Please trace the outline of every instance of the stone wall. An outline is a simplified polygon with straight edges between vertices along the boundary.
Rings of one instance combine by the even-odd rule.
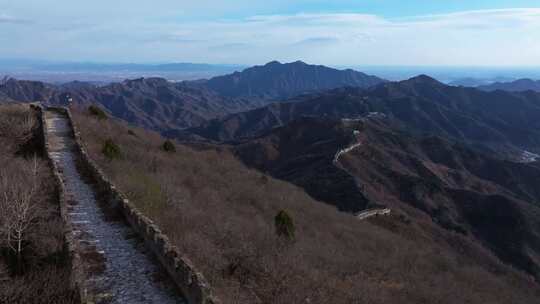
[[[75,138],[77,152],[80,157],[81,165],[91,179],[95,182],[97,189],[103,196],[105,201],[114,208],[118,208],[128,223],[142,238],[147,246],[157,258],[190,304],[217,304],[221,302],[213,296],[209,285],[201,273],[197,271],[191,262],[179,252],[178,248],[172,245],[170,241],[166,235],[162,233],[158,226],[154,224],[152,220],[142,214],[113,184],[90,157],[87,153],[79,133],[74,125],[70,111],[64,108],[55,108],[56,110],[64,112],[68,116]]]
[[[364,220],[362,219],[366,219],[370,217],[377,216],[382,215],[380,216],[386,215],[390,215],[391,211],[391,209],[387,208],[383,208],[379,209],[372,209],[366,210],[356,214],[355,216],[359,219]]]
[[[86,303],[88,298],[88,294],[85,282],[84,268],[81,261],[78,243],[73,236],[73,229],[68,217],[67,204],[64,185],[55,162],[53,160],[47,139],[47,135],[46,126],[43,108],[37,105],[30,105],[31,109],[35,110],[37,114],[39,123],[39,136],[41,137],[40,141],[44,144],[44,155],[53,173],[57,190],[58,200],[60,208],[60,212],[64,228],[64,244],[68,257],[69,262],[71,266],[70,277],[71,288],[76,291],[81,303]]]

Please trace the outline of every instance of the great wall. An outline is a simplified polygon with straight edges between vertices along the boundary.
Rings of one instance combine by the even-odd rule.
[[[73,287],[78,290],[82,303],[125,303],[129,304],[146,303],[164,303],[213,304],[221,303],[213,295],[210,287],[201,273],[188,261],[151,220],[139,212],[133,205],[109,180],[89,156],[73,123],[69,110],[65,108],[44,108],[40,106],[33,106],[39,113],[45,150],[53,171],[57,183],[62,216],[66,227],[65,238],[71,261]]]
[[[362,146],[363,142],[359,141],[351,145],[338,151],[335,155],[333,160],[333,164],[338,168],[344,171],[351,176],[356,179],[353,174],[348,171],[346,167],[341,164],[340,159],[345,155]],[[355,214],[355,217],[360,220],[364,220],[372,217],[381,215],[382,216],[390,215],[392,209],[386,208],[373,208],[364,210]],[[356,135],[358,131],[352,132]],[[360,184],[357,180],[357,184]],[[358,185],[359,189],[361,187]]]
[[[133,205],[113,184],[89,156],[73,123],[70,111],[66,108],[54,107],[43,108],[39,105],[34,105],[40,116],[43,140],[47,157],[51,165],[58,186],[62,217],[66,226],[65,238],[69,253],[72,267],[72,285],[78,290],[82,303],[164,303],[213,304],[220,303],[201,273],[179,251],[150,219],[137,210]],[[387,208],[376,208],[363,211],[355,215],[358,219],[363,220],[373,216],[390,214],[391,210]],[[343,170],[347,171],[340,163],[340,158],[362,144],[357,143],[337,152],[333,163]],[[163,273],[169,274],[157,279]]]

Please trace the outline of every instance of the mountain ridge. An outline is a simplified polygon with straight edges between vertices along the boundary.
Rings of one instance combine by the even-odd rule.
[[[540,92],[540,80],[534,80],[526,78],[522,78],[524,79],[520,79],[510,82],[496,82],[492,84],[479,86],[478,88],[481,90],[488,91],[502,90],[503,91],[516,92],[531,91]]]
[[[302,116],[310,116],[334,118],[361,118],[377,112],[385,116],[393,123],[416,134],[430,133],[475,144],[479,143],[487,145],[511,146],[538,151],[540,147],[539,119],[540,113],[540,95],[533,92],[516,93],[499,91],[495,92],[486,92],[470,88],[447,86],[427,76],[419,76],[406,81],[384,83],[368,89],[352,88],[340,88],[316,94],[306,95],[294,98],[286,102],[276,103],[246,112],[233,114],[207,122],[200,126],[186,131],[215,141],[232,140],[255,135],[286,123]]]
[[[214,77],[205,83],[206,86],[224,96],[233,97],[259,97],[275,99],[289,98],[303,93],[326,90],[346,86],[355,86],[365,88],[385,82],[385,80],[349,69],[343,70],[339,70],[320,65],[310,65],[301,61],[283,64],[277,61],[273,61],[261,66],[256,66],[248,68],[242,71],[227,75]]]
[[[82,106],[96,103],[117,117],[132,123],[163,132],[172,132],[199,125],[211,119],[260,107],[272,102],[278,102],[282,96],[291,97],[303,91],[315,92],[323,91],[329,87],[348,85],[367,86],[384,80],[351,70],[340,71],[322,66],[309,65],[300,61],[288,64],[282,64],[278,62],[271,62],[263,66],[249,68],[241,72],[207,80],[171,82],[159,77],[128,79],[121,82],[102,85],[97,85],[79,82],[72,82],[58,86],[35,81],[7,79],[0,83],[0,98],[9,101],[42,101],[46,103],[64,105],[70,102]],[[227,90],[223,91],[223,85],[228,88],[232,80],[238,78],[249,84],[249,89],[261,93],[255,96],[246,93],[244,85],[234,89],[235,94],[226,94]]]

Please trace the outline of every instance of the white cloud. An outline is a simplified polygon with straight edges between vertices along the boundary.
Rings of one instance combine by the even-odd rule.
[[[4,14],[0,14],[0,24],[18,24],[29,23],[29,21],[24,19],[17,18],[10,15]]]
[[[295,43],[292,45],[301,46],[324,46],[333,45],[340,42],[340,40],[334,37],[327,37],[323,36],[321,37],[311,37]]]
[[[49,24],[28,30],[13,31],[13,46],[0,47],[0,56],[22,57],[11,54],[15,49],[34,57],[55,56],[68,59],[148,61],[186,61],[254,64],[272,60],[290,61],[300,59],[321,64],[428,65],[540,65],[540,9],[505,9],[462,12],[449,14],[420,16],[407,18],[389,19],[374,15],[358,14],[320,14],[260,15],[234,20],[199,21],[168,19],[159,20],[133,19],[114,19],[89,27],[74,28],[69,31],[52,31],[61,24]],[[34,43],[36,36],[43,37],[40,49],[36,50]],[[60,50],[56,47],[60,41],[64,47]]]

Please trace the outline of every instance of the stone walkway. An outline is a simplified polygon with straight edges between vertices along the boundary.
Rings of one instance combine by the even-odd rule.
[[[154,259],[145,252],[144,245],[123,220],[113,220],[111,216],[98,205],[94,191],[91,186],[84,181],[77,169],[73,149],[75,145],[68,122],[67,117],[52,111],[45,111],[46,128],[51,155],[59,170],[65,187],[68,204],[69,217],[74,228],[74,233],[83,251],[81,257],[85,265],[88,276],[89,287],[101,296],[100,303],[136,304],[141,303],[157,303],[161,304],[176,303],[186,303],[183,299],[175,290],[174,286],[164,271]]]

